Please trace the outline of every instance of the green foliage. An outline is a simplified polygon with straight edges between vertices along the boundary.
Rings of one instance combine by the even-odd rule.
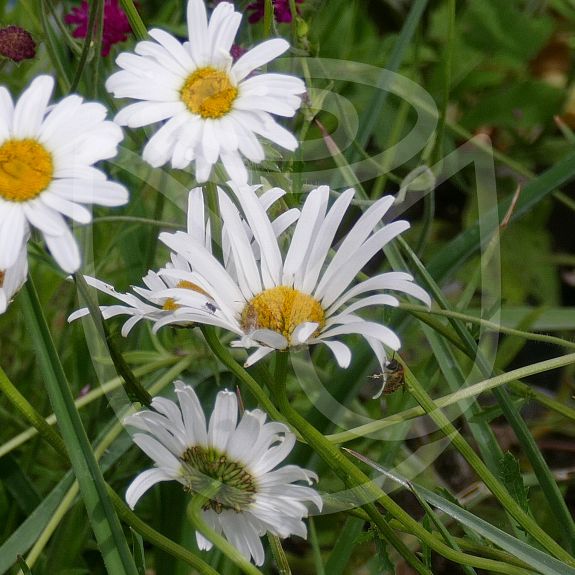
[[[572,0],[369,0],[305,0],[293,25],[274,22],[270,14],[259,24],[242,23],[238,43],[247,48],[270,36],[283,36],[294,44],[290,55],[383,65],[422,86],[437,104],[439,127],[411,156],[388,172],[383,161],[373,179],[365,179],[352,162],[375,156],[406,137],[423,113],[396,95],[357,82],[306,77],[306,63],[289,71],[306,78],[309,100],[294,120],[281,121],[324,157],[310,158],[300,151],[283,162],[283,151],[264,145],[267,159],[261,166],[268,187],[283,186],[291,191],[282,207],[297,207],[322,173],[331,169],[361,187],[338,237],[382,194],[395,194],[412,171],[427,165],[440,185],[421,203],[415,190],[407,190],[397,213],[414,200],[404,217],[413,224],[404,244],[396,242],[364,268],[365,277],[392,270],[409,270],[434,298],[433,314],[420,307],[379,311],[374,306],[360,311],[362,317],[390,326],[403,340],[398,356],[410,378],[403,390],[372,400],[378,366],[367,343],[350,337],[351,367],[340,370],[326,348],[292,355],[292,367],[303,376],[287,375],[286,398],[299,417],[302,435],[288,461],[317,471],[326,513],[308,523],[309,539],[266,540],[266,562],[259,572],[272,575],[284,559],[294,575],[394,574],[406,571],[437,575],[449,574],[456,563],[464,573],[575,574],[572,478],[573,457],[567,445],[575,433],[572,367],[528,369],[573,347],[575,324],[572,271],[575,158],[573,149],[575,10]],[[127,338],[120,337],[121,318],[106,322],[111,355],[90,320],[69,325],[66,317],[80,306],[78,288],[48,257],[39,234],[33,234],[29,251],[38,302],[21,293],[0,320],[0,364],[18,390],[43,418],[56,407],[56,436],[64,439],[72,463],[46,443],[49,433],[32,433],[30,420],[2,392],[0,402],[0,574],[67,575],[216,573],[235,575],[241,572],[232,555],[217,548],[201,553],[186,510],[190,495],[172,483],[157,487],[138,503],[136,520],[117,504],[132,479],[151,464],[118,425],[128,403],[115,370],[135,380],[132,397],[147,401],[146,392],[172,397],[171,381],[178,378],[196,387],[203,405],[211,408],[218,389],[240,389],[246,409],[263,408],[271,419],[287,419],[270,356],[248,372],[241,367],[246,355],[229,347],[230,336],[222,330],[162,329],[156,334],[142,321]],[[193,170],[151,169],[139,156],[153,129],[126,129],[121,155],[99,167],[129,188],[132,201],[118,210],[95,208],[93,226],[75,230],[84,252],[84,271],[123,291],[166,262],[168,251],[156,239],[163,229],[185,229],[186,192],[195,184]],[[97,33],[93,45],[72,37],[63,17],[80,0],[0,0],[0,23],[27,26],[38,45],[37,58],[17,64],[0,61],[1,82],[15,97],[41,72],[56,76],[58,100],[72,88],[83,97],[103,101],[112,116],[122,104],[108,96],[104,85],[121,50],[134,50],[136,34],[101,57]],[[186,36],[184,2],[121,0],[140,39],[153,26]],[[493,160],[494,193],[486,209],[476,176],[486,165],[466,165],[449,176],[443,158],[479,134],[490,136],[467,146]],[[517,377],[438,409],[438,399],[518,368]],[[351,484],[365,473],[373,480],[370,503],[361,506]],[[358,435],[346,438],[358,458],[322,442],[352,428]],[[504,327],[517,330],[498,342],[495,328],[480,324],[478,317],[497,323],[499,313]],[[329,136],[341,128],[346,133],[340,155],[329,149]],[[361,430],[367,420],[386,424],[370,435]],[[433,572],[440,554],[450,560],[444,571]],[[328,92],[342,98],[327,112]],[[346,103],[358,114],[341,118]],[[552,342],[539,338],[548,332],[557,337]],[[83,488],[78,496],[74,470]],[[137,384],[148,390],[137,396]],[[235,2],[243,10],[251,2]]]

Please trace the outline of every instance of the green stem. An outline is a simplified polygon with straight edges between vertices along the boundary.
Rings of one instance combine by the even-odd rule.
[[[39,11],[45,40],[46,49],[53,66],[57,72],[56,76],[63,92],[69,92],[71,84],[66,64],[61,61],[58,50],[52,29],[51,29],[48,18],[48,11],[44,9],[42,0],[38,0],[38,6],[37,10]]]
[[[493,393],[505,417],[510,424],[521,446],[533,468],[543,492],[550,506],[562,527],[562,534],[570,550],[575,549],[575,523],[556,482],[532,435],[505,388],[494,388]],[[450,318],[451,325],[467,348],[467,353],[474,356],[476,365],[485,378],[491,376],[492,370],[472,335],[466,328],[463,322],[454,318]],[[525,527],[529,524],[539,532],[541,536],[534,536],[549,550],[554,549],[554,554],[571,564],[575,564],[575,559],[570,555],[538,526],[529,515],[516,505],[519,523]],[[418,258],[403,239],[399,237],[398,241],[419,271],[424,279],[426,286],[432,293],[438,304],[445,309],[449,308],[448,302],[437,284]],[[485,466],[486,470],[497,483],[497,481]],[[501,486],[506,493],[505,488]]]
[[[134,4],[133,0],[120,0],[121,6],[127,17],[133,32],[138,40],[145,40],[148,36],[148,31],[139,14]]]
[[[58,453],[66,453],[66,448],[64,443],[59,435],[50,425],[33,407],[10,380],[0,366],[0,389],[18,412],[22,414],[27,421],[51,444]]]
[[[81,490],[93,531],[109,572],[116,574],[139,575],[124,536],[121,525],[108,497],[104,480],[74,402],[68,382],[55,348],[31,276],[23,291],[24,311],[41,367],[45,385],[62,433],[69,457]]]
[[[426,412],[441,429],[445,436],[448,437],[493,494],[500,502],[511,516],[548,551],[556,557],[570,565],[575,565],[573,557],[568,553],[535,522],[520,506],[501,483],[488,469],[481,459],[438,407],[411,372],[405,365],[406,384],[410,392]]]
[[[274,9],[273,5],[272,0],[265,0],[264,7],[264,33],[266,38],[271,36],[274,16]]]
[[[180,224],[148,218],[131,216],[103,216],[92,219],[92,224],[107,223],[126,223],[143,224],[147,226],[152,226],[177,230],[184,230],[185,226]]]
[[[281,541],[278,536],[268,533],[267,536],[270,548],[275,561],[278,575],[292,575],[288,560],[282,546]]]
[[[575,410],[549,398],[535,391],[527,385],[516,380],[575,363],[575,353],[540,362],[501,374],[442,397],[435,400],[435,406],[441,409],[478,395],[501,385],[508,384],[522,396],[539,401],[575,421]],[[333,443],[341,444],[401,423],[426,414],[424,407],[418,406],[400,412],[379,420],[342,432],[326,436]]]
[[[89,287],[84,277],[81,273],[76,273],[74,276],[80,295],[85,301],[97,331],[105,344],[109,353],[117,373],[123,378],[126,390],[131,401],[137,401],[146,406],[151,404],[151,397],[149,393],[138,380],[113,341],[111,334],[104,321],[99,307],[92,297]]]
[[[79,488],[78,483],[75,481],[63,498],[38,539],[36,541],[26,557],[26,562],[29,567],[32,568],[40,556],[49,540],[68,511],[78,494]]]
[[[84,41],[79,61],[69,91],[74,92],[77,88],[82,77],[85,68],[88,62],[88,58],[90,53],[94,48],[92,41],[96,27],[98,16],[101,20],[103,13],[103,2],[100,0],[91,3],[88,17],[87,32]],[[99,53],[95,56],[98,57]]]
[[[321,554],[317,532],[314,521],[313,517],[309,517],[309,530],[310,542],[312,546],[313,552],[313,556],[315,567],[315,571],[316,575],[326,575]]]
[[[216,571],[191,552],[167,538],[149,526],[135,515],[109,485],[106,484],[107,493],[119,517],[148,541],[158,548],[189,564],[203,575],[219,575]],[[0,377],[0,382],[9,399],[17,398],[13,405],[37,430],[48,443],[67,461],[69,460],[65,445],[60,436],[50,427],[46,428],[43,424],[43,419],[26,400],[22,401],[18,396],[18,392],[9,379]],[[182,370],[188,365],[189,360],[185,358],[165,374],[152,388],[157,393]],[[95,450],[96,459],[100,457],[110,445],[112,434],[107,437]]]
[[[372,501],[377,501],[410,532],[431,548],[448,559],[460,564],[512,575],[527,575],[524,570],[492,560],[473,556],[453,549],[428,531],[406,512],[348,459],[297,411],[292,406],[287,395],[286,387],[277,385],[274,389],[274,394],[281,411],[293,427],[298,430],[310,446],[344,482],[364,502],[362,506],[383,535],[418,573],[433,575],[407,547],[390,526]]]
[[[551,344],[571,349],[575,349],[575,342],[552,336],[519,330],[501,325],[479,317],[445,309],[429,309],[423,306],[402,303],[398,307],[416,315],[419,319],[423,315],[434,315],[457,319],[466,322],[477,324],[490,330],[508,335],[515,336],[528,340]],[[461,341],[458,345],[462,350]]]
[[[253,565],[231,544],[222,536],[215,532],[202,518],[202,509],[205,504],[209,502],[215,494],[220,490],[221,483],[215,479],[207,488],[200,493],[195,494],[187,508],[187,516],[196,529],[205,537],[210,541],[244,573],[248,575],[262,575],[261,571]]]
[[[203,575],[220,575],[214,569],[194,554],[182,546],[177,544],[154,529],[144,522],[134,513],[129,508],[110,486],[108,486],[108,493],[120,518],[154,546],[185,562]]]
[[[284,419],[281,414],[275,407],[269,398],[250,374],[237,363],[227,348],[223,346],[214,328],[209,326],[200,326],[206,341],[216,357],[241,381],[243,382],[255,398],[268,414],[275,420],[281,421]]]
[[[63,23],[56,12],[55,8],[53,4],[52,0],[44,0],[45,3],[49,12],[53,17],[56,24],[59,30],[61,36],[65,41],[67,45],[70,49],[75,55],[80,55],[81,49],[77,41],[73,38],[68,29]]]
[[[97,399],[119,387],[123,382],[122,377],[116,377],[74,401],[77,409],[80,409],[90,404]],[[0,459],[38,434],[38,428],[42,423],[35,424],[27,417],[25,418],[31,423],[32,427],[20,433],[5,443],[0,446]],[[178,358],[174,357],[170,357],[139,368],[135,372],[138,376],[142,376],[178,362]],[[14,390],[17,389],[7,380],[3,380],[0,375],[0,390],[4,391],[10,399],[10,391],[5,389],[3,381],[8,381]],[[45,420],[49,427],[54,425],[56,421],[54,414],[50,414]],[[18,407],[17,403],[13,402],[17,409],[23,413]],[[185,366],[187,367],[191,360],[187,360]],[[42,431],[42,435],[47,434]],[[61,440],[59,435],[55,435]]]
[[[218,194],[218,190],[217,185],[213,182],[207,182],[205,189],[205,194],[209,211],[209,217],[211,229],[212,251],[215,258],[219,261],[223,261],[222,252],[222,224],[219,207]]]

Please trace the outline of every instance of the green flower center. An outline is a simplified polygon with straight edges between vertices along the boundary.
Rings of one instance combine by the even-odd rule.
[[[213,486],[214,481],[220,482],[219,488],[204,507],[204,510],[213,509],[217,514],[227,509],[240,512],[246,509],[254,502],[257,491],[257,485],[253,476],[249,473],[244,465],[213,449],[200,446],[194,446],[187,449],[180,457],[184,467],[183,474],[186,483],[185,488],[188,492],[199,493],[204,492]]]

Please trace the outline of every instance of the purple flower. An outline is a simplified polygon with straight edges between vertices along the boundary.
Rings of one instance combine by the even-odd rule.
[[[278,23],[292,23],[292,17],[289,0],[272,0],[275,18]],[[255,23],[263,19],[265,11],[265,0],[257,0],[246,7],[248,11],[252,12],[248,21],[251,23]],[[296,4],[302,4],[304,0],[295,0]]]
[[[112,45],[126,40],[131,31],[131,28],[127,17],[119,5],[118,0],[105,0],[104,5],[104,16],[102,40],[102,48],[101,52],[102,56],[108,56]],[[73,8],[71,12],[65,16],[65,23],[77,26],[73,33],[74,38],[85,38],[88,32],[89,14],[89,4],[88,0],[82,0],[81,6]]]

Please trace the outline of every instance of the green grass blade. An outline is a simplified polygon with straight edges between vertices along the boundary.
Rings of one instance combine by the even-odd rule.
[[[514,221],[526,214],[536,205],[562,185],[575,178],[575,152],[572,152],[526,185],[521,192],[510,221]],[[436,281],[440,281],[455,270],[470,256],[480,249],[482,241],[478,222],[463,232],[456,238],[449,242],[449,246],[444,249],[430,261],[427,267],[428,272]],[[486,222],[491,221],[494,212],[502,215],[506,214],[512,202],[512,198],[505,198],[492,212],[482,216]],[[489,234],[483,233],[483,241],[487,240]]]
[[[10,568],[15,563],[17,555],[26,553],[28,549],[32,546],[39,536],[59,505],[72,484],[74,479],[72,473],[68,473],[44,499],[40,505],[34,510],[18,528],[0,547],[0,575],[4,575]]]
[[[493,388],[493,394],[517,437],[521,446],[534,470],[542,490],[553,512],[562,527],[563,538],[566,542],[571,554],[575,548],[575,523],[565,501],[553,476],[535,441],[519,411],[511,399],[508,392],[504,387]],[[452,316],[449,320],[452,326],[468,349],[469,357],[474,358],[477,366],[484,376],[489,378],[492,374],[492,370],[482,353],[477,343],[463,323]],[[448,303],[435,281],[406,243],[400,239],[403,248],[420,272],[426,286],[443,309],[449,309]],[[575,171],[572,167],[571,171],[575,176]]]
[[[389,471],[361,455],[361,460],[386,476],[416,493],[430,504],[450,516],[463,525],[469,528],[519,559],[543,575],[575,575],[575,569],[501,530],[441,496],[418,485],[408,481],[396,472]]]
[[[25,316],[37,353],[45,384],[65,442],[70,460],[80,487],[90,521],[109,574],[116,575],[137,575],[137,570],[119,521],[107,493],[107,488],[75,405],[66,377],[55,348],[32,279],[28,280],[22,298]]]
[[[399,37],[389,58],[385,66],[386,71],[390,71],[394,72],[398,70],[410,45],[412,39],[429,0],[416,0],[413,4],[404,24]],[[361,116],[360,122],[358,130],[357,143],[361,148],[365,148],[371,135],[378,125],[389,94],[387,90],[379,90],[371,102],[366,108],[366,113]],[[354,161],[358,157],[356,151]]]
[[[342,575],[350,559],[356,544],[355,541],[362,531],[365,522],[359,518],[349,517],[341,531],[339,536],[325,565],[325,571],[331,575]]]

